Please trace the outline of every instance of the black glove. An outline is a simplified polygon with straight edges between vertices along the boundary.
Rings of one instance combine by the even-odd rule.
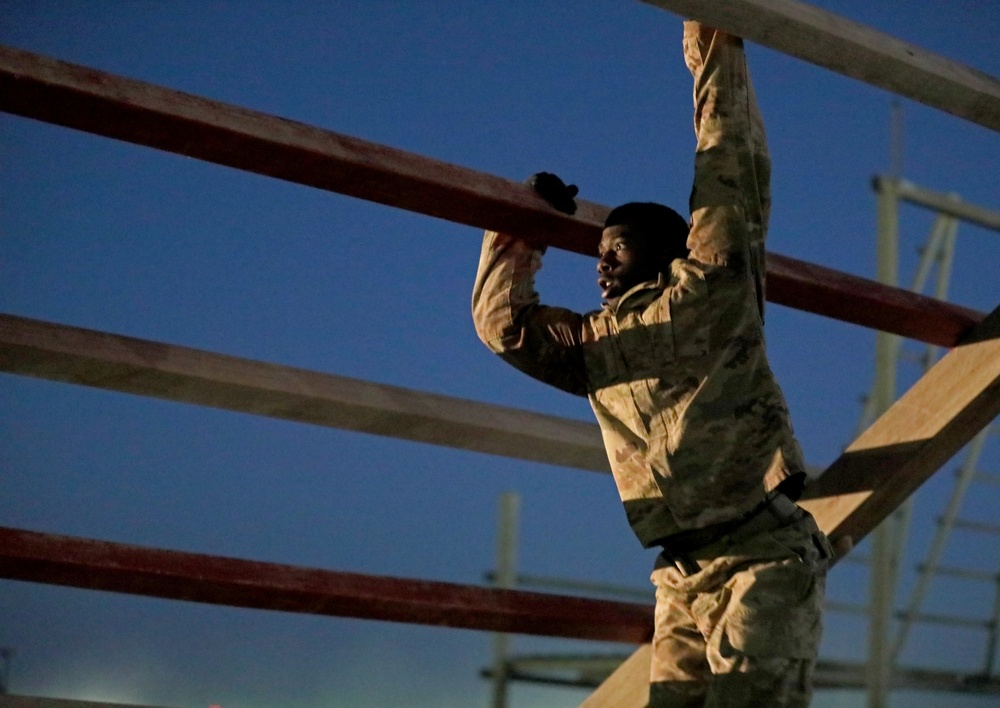
[[[577,206],[574,200],[579,191],[576,185],[566,185],[556,174],[541,172],[533,175],[525,182],[534,189],[536,193],[558,211],[571,215],[575,213]]]

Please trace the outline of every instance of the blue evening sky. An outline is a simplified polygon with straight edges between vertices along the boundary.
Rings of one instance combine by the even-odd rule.
[[[468,304],[481,239],[476,229],[4,114],[0,124],[0,311],[28,317],[587,420],[589,406],[507,368],[477,342]],[[0,43],[289,118],[511,179],[547,169],[581,186],[581,197],[605,204],[657,199],[684,209],[690,185],[693,143],[690,83],[680,52],[681,19],[650,6],[626,0],[231,2],[0,0]],[[478,584],[493,563],[498,495],[510,489],[522,498],[520,569],[528,573],[645,587],[653,556],[640,548],[626,525],[611,477],[2,374],[0,381],[0,525],[137,544],[350,571]],[[16,693],[190,707],[413,705],[444,708],[488,705],[490,686],[478,673],[491,659],[491,634],[216,607],[0,580],[0,646],[15,648],[9,688]],[[771,250],[862,276],[875,276],[875,200],[869,180],[888,171],[892,95],[754,45],[748,52],[774,160]],[[770,356],[810,463],[826,466],[850,440],[873,372],[873,332],[771,304],[767,317]],[[997,134],[938,111],[903,100],[903,176],[921,186],[1000,210]],[[817,4],[994,75],[1000,75],[1000,6],[990,0],[827,0]],[[963,225],[951,280],[952,300],[988,312],[1000,301],[1000,234]],[[598,306],[593,259],[550,251],[538,285],[545,300],[583,310]],[[907,664],[977,671],[984,655],[983,633],[920,630],[902,656]],[[948,471],[921,490],[914,512],[913,563],[921,555],[952,486]],[[823,657],[863,660],[866,627],[857,617],[829,613]],[[930,609],[985,617],[993,600],[988,591],[967,584],[936,589]],[[903,280],[909,280],[933,216],[912,206],[902,208]],[[587,694],[576,690],[514,686],[510,706],[572,706]],[[997,570],[997,546],[972,537],[950,550],[951,563]],[[830,577],[830,598],[863,601],[867,573],[845,562]],[[630,647],[516,637],[517,651],[630,651]],[[967,517],[996,519],[995,493],[987,489],[967,500]],[[816,706],[862,706],[855,693],[819,695]],[[940,705],[941,698],[903,697],[895,705]],[[995,438],[983,457],[1000,471]]]

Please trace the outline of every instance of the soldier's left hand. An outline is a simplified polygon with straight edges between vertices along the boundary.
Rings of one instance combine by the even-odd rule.
[[[579,191],[577,186],[572,184],[566,185],[563,180],[553,173],[540,172],[533,175],[525,182],[530,186],[555,209],[564,213],[571,215],[575,213],[577,206],[574,199]]]

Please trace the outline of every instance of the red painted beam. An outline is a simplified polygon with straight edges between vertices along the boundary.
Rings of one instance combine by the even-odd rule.
[[[985,313],[856,276],[815,264],[772,253],[767,253],[767,297],[771,302],[936,345],[952,347],[986,317]]]
[[[631,643],[649,642],[653,624],[653,606],[647,605],[428,581],[365,575],[150,548],[0,527],[0,577],[11,579],[221,605],[332,616],[371,619],[469,629]]]
[[[3,111],[392,206],[480,228],[498,230],[585,255],[595,255],[606,207],[584,201],[573,217],[553,211],[531,189],[519,183],[285,119],[67,63],[12,48],[0,47],[0,107]],[[960,334],[984,318],[984,314],[773,253],[768,260],[769,299],[781,304],[943,346],[954,346]]]
[[[396,207],[473,226],[537,237],[555,235],[555,245],[566,248],[586,242],[585,253],[595,255],[599,238],[600,208],[581,210],[592,218],[579,220],[554,211],[529,188],[504,179],[300,123],[11,48],[0,46],[0,110],[92,133]]]

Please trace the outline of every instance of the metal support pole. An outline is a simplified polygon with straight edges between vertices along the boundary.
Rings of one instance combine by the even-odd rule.
[[[938,297],[946,299],[957,221],[954,216],[939,214],[936,218],[926,245],[921,255],[921,260],[911,286],[913,292],[923,292],[927,280],[934,265],[938,266],[935,289]],[[901,560],[904,555],[913,508],[913,497],[909,497],[887,521],[886,527],[891,529],[891,537],[889,562],[892,567],[884,571],[890,574],[887,586],[890,590],[889,597],[894,599],[900,578]],[[929,345],[922,360],[924,373],[931,368],[938,355],[939,348]],[[903,339],[896,337],[892,355],[894,371],[898,370]],[[889,649],[889,666],[895,666],[900,646],[898,642]],[[890,607],[890,617],[896,616]]]
[[[937,267],[937,276],[935,290],[936,296],[943,299],[947,298],[957,234],[958,222],[957,217],[942,215],[941,217],[944,236],[938,256]],[[940,356],[941,348],[935,345],[927,345],[924,363],[925,371],[931,368]]]
[[[15,652],[13,648],[3,646],[0,650],[0,695],[7,695],[9,692],[9,681],[11,660]]]
[[[988,632],[983,672],[984,676],[989,676],[993,674],[993,668],[1000,638],[1000,576],[996,577],[994,600],[991,616],[988,627]]]
[[[941,214],[952,216],[967,222],[995,231],[1000,232],[1000,214],[996,211],[965,202],[957,195],[953,193],[945,194],[936,192],[918,186],[905,180],[894,180],[898,197],[905,201],[937,212]]]
[[[950,500],[924,563],[906,609],[902,614],[902,621],[898,629],[892,649],[892,656],[897,658],[903,647],[928,590],[930,582],[938,568],[952,527],[958,515],[964,494],[975,473],[980,453],[988,435],[989,426],[975,437],[969,446],[965,461],[959,471],[958,478]]]
[[[900,521],[894,514],[879,526],[873,537],[870,573],[871,616],[869,625],[868,708],[886,708],[892,668],[891,656],[888,650],[888,631],[893,611],[894,581],[893,559],[895,527]],[[898,200],[895,181],[886,180],[878,193],[877,276],[880,283],[898,283]],[[890,407],[896,396],[896,369],[899,341],[897,336],[879,332],[876,336],[876,370],[872,396],[873,414],[879,415]]]
[[[909,602],[891,644],[888,639],[899,572],[909,526],[910,502],[900,507],[878,530],[873,540],[870,588],[871,596],[870,655],[868,681],[869,687],[868,708],[885,708],[895,665],[914,621],[920,618],[919,609],[931,578],[937,570],[944,545],[971,477],[987,432],[988,426],[972,443],[948,508]],[[959,218],[995,229],[1000,225],[1000,215],[962,202],[956,194],[945,195],[918,188],[894,174],[891,178],[878,177],[872,182],[878,196],[878,280],[885,284],[895,284],[898,279],[898,208],[901,200],[938,211],[911,287],[916,294],[923,292],[935,266],[934,296],[943,300],[947,297]],[[876,344],[876,379],[862,413],[862,423],[871,420],[892,403],[895,397],[896,375],[902,343],[899,337],[879,332]],[[933,365],[941,352],[938,347],[928,346],[920,362],[925,372]],[[991,645],[987,650],[987,665],[992,664],[993,654]],[[1000,620],[1000,589],[998,585],[997,616]],[[990,645],[996,644],[992,634]]]
[[[497,564],[495,578],[495,583],[498,587],[507,589],[515,587],[516,579],[519,502],[518,494],[511,492],[505,492],[500,496],[498,535]],[[492,708],[506,708],[507,702],[508,672],[508,655],[510,636],[505,633],[497,633],[494,638],[494,658],[493,675],[494,679]]]

